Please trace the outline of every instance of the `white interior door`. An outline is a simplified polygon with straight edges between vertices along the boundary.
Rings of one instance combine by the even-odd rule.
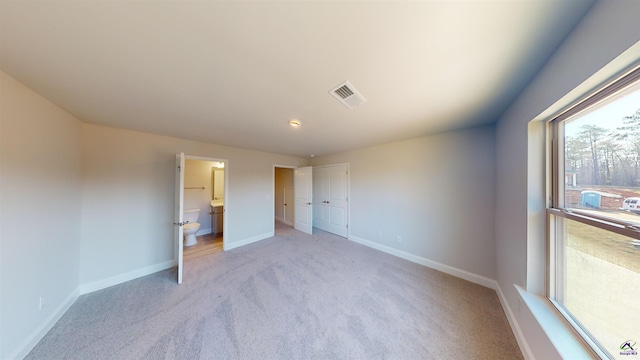
[[[323,170],[323,168],[314,168],[313,171],[313,197],[315,201],[313,205],[313,226],[319,229],[325,230],[325,211],[324,207],[325,201],[325,177],[326,171]]]
[[[348,169],[346,164],[328,167],[328,175],[325,179],[325,195],[327,198],[325,205],[325,214],[328,212],[328,216],[325,215],[327,219],[328,227],[327,231],[343,237],[348,237]],[[330,188],[327,191],[326,187]]]
[[[343,237],[348,237],[348,166],[345,164],[317,167],[313,169],[313,197],[314,201],[313,210],[313,226],[319,229],[330,232]]]
[[[183,243],[184,239],[183,234],[183,215],[184,193],[184,174],[185,160],[184,153],[176,154],[175,198],[174,231],[174,236],[175,248],[174,255],[177,259],[177,280],[178,284],[182,284],[183,260]]]
[[[294,193],[295,203],[294,228],[305,233],[312,234],[313,218],[312,201],[313,203],[313,190],[312,167],[303,167],[294,169]]]

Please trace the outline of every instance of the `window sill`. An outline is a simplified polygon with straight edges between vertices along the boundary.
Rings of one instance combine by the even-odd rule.
[[[551,303],[545,298],[526,291],[522,287],[515,285],[517,291],[520,297],[540,326],[562,359],[597,359],[599,358],[593,351],[576,333],[571,327],[557,312]]]

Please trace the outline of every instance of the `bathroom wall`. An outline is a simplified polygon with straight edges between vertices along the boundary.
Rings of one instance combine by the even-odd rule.
[[[284,221],[284,188],[287,187],[293,188],[293,169],[289,168],[275,168],[275,187],[274,185],[275,201],[274,208],[275,218],[280,221]]]
[[[81,201],[81,121],[34,92],[5,73],[0,71],[0,215],[0,359],[20,359],[32,348],[76,299],[79,280]],[[40,308],[40,297],[44,297],[44,307]]]
[[[212,161],[192,160],[187,159],[185,162],[185,169],[184,180],[185,184],[184,197],[184,209],[200,209],[200,213],[198,221],[201,225],[197,235],[211,234],[211,225],[210,204],[212,197]]]
[[[140,132],[112,128],[84,123],[83,128],[82,241],[80,271],[81,293],[94,290],[172,266],[174,259],[173,235],[175,154],[183,152],[187,155],[227,159],[229,164],[225,170],[228,174],[228,197],[225,201],[227,224],[225,228],[225,247],[230,248],[260,240],[273,235],[273,165],[306,166],[307,159],[255,151]]]
[[[213,183],[213,200],[216,200],[224,202],[225,190],[225,186],[224,181],[225,175],[224,168],[214,167],[216,168],[212,169],[213,173],[212,177]]]

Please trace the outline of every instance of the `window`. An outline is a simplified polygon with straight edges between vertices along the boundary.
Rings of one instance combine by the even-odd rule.
[[[635,206],[640,196],[640,67],[632,71],[593,94],[549,122],[548,126],[550,142],[549,149],[550,166],[549,185],[551,197],[547,211],[549,244],[548,296],[554,305],[598,354],[603,357],[628,359],[630,354],[640,354],[640,209]]]

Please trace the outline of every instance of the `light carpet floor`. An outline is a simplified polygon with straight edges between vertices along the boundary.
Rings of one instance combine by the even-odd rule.
[[[80,297],[72,307],[30,353],[26,359],[523,359],[495,291],[315,229],[313,237],[278,224],[276,236],[244,247],[208,255],[186,263],[183,285],[176,285],[176,269],[167,270]]]

